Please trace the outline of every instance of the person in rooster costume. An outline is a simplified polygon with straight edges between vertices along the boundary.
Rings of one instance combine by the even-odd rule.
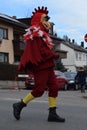
[[[38,97],[42,96],[47,86],[48,90],[48,93],[49,109],[48,119],[46,119],[50,122],[65,122],[65,119],[60,117],[56,112],[56,100],[58,93],[58,85],[55,74],[54,73],[55,62],[53,61],[58,58],[59,58],[59,54],[54,53],[52,50],[54,46],[51,39],[49,35],[50,23],[48,20],[51,18],[48,16],[48,12],[47,7],[43,7],[42,5],[41,9],[39,6],[37,10],[36,7],[34,13],[33,11],[33,15],[31,18],[31,26],[25,31],[27,31],[25,35],[24,36],[24,41],[26,42],[26,46],[19,65],[18,68],[18,72],[20,72],[22,70],[28,71],[32,73],[33,73],[34,77],[35,83],[33,90],[27,95],[19,102],[13,104],[13,113],[14,117],[18,120],[20,119],[20,115],[23,108],[31,101]]]

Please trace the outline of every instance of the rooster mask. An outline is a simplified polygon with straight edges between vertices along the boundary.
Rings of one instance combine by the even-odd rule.
[[[39,6],[37,10],[35,7],[35,12],[32,12],[33,16],[32,14],[31,21],[31,25],[34,26],[32,25],[40,26],[42,30],[46,31],[50,31],[49,30],[51,26],[49,21],[47,21],[51,18],[48,16],[48,12],[47,7],[43,7],[43,5],[41,9]]]

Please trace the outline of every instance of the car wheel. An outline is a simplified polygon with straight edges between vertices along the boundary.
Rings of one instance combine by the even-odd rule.
[[[67,83],[66,85],[65,83],[64,88],[65,91],[68,90]]]

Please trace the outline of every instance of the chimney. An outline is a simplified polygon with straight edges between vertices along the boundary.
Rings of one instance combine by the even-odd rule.
[[[16,19],[16,16],[12,16],[13,19]]]
[[[81,42],[81,47],[85,48],[84,47],[84,42]]]
[[[69,43],[71,43],[71,39],[69,37]]]
[[[72,39],[72,43],[75,43],[75,39]]]

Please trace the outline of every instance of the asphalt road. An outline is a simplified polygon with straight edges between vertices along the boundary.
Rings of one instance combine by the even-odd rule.
[[[13,112],[12,105],[13,103],[18,101],[24,97],[29,91],[30,90],[12,90],[8,89],[10,90],[0,90],[0,130],[87,130],[87,91],[86,89],[86,93],[82,93],[79,91],[59,91],[59,95],[57,99],[57,108],[58,106],[57,112],[60,116],[65,117],[66,121],[65,123],[58,123],[52,122],[54,123],[47,122],[48,112],[48,107],[47,92],[45,92],[43,96],[34,100],[30,103],[28,104],[26,108],[24,108],[21,114],[21,118],[20,121],[18,121],[13,117],[12,110]],[[84,97],[85,95],[85,99]]]

